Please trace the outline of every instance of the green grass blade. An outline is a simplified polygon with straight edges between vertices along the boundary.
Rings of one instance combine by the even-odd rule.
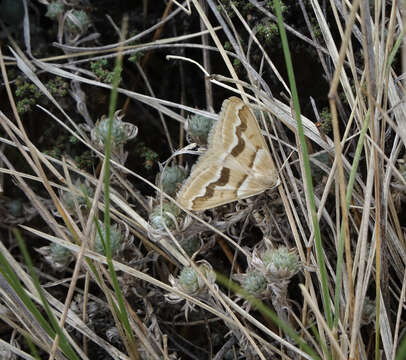
[[[395,57],[402,43],[406,32],[406,28],[403,28],[402,32],[397,39],[395,43],[387,61],[385,73],[389,71],[391,67]]]
[[[74,350],[69,343],[64,333],[60,327],[57,320],[53,314],[51,309],[41,288],[39,280],[36,274],[27,249],[19,231],[17,229],[13,229],[13,232],[19,244],[22,253],[30,274],[33,283],[40,297],[43,306],[48,318],[51,323],[54,330],[59,336],[59,342],[61,350],[69,359],[75,360],[79,360],[79,358],[76,354]],[[49,334],[52,338],[56,337],[54,332],[53,335]]]
[[[274,7],[277,15],[280,34],[289,79],[290,89],[292,93],[292,97],[298,128],[298,133],[301,145],[301,149],[303,157],[306,181],[306,191],[307,191],[310,204],[310,208],[314,232],[317,258],[319,267],[321,282],[324,311],[330,329],[333,325],[333,324],[327,278],[327,271],[324,259],[324,253],[321,241],[321,235],[317,215],[314,194],[311,174],[309,157],[303,128],[303,124],[301,120],[301,113],[297,89],[296,86],[293,66],[288,43],[286,32],[284,27],[282,14],[279,0],[274,0]]]
[[[105,207],[104,216],[105,234],[106,258],[109,271],[112,281],[118,304],[119,310],[117,314],[122,324],[133,350],[136,350],[134,336],[129,322],[124,299],[120,289],[119,284],[112,260],[111,241],[110,234],[111,230],[110,209],[110,164],[112,149],[111,140],[112,142],[112,129],[114,114],[116,109],[118,94],[117,88],[120,82],[122,69],[122,52],[119,51],[116,62],[113,74],[112,89],[110,96],[109,109],[109,123],[106,141],[105,144],[105,158],[104,181]]]

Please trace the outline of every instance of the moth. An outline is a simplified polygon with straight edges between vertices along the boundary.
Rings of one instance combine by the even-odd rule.
[[[210,132],[207,151],[199,157],[198,161],[192,168],[191,173],[182,186],[177,195],[177,200],[184,208],[195,211],[209,209],[241,199],[247,198],[277,186],[279,182],[278,172],[274,165],[266,143],[253,112],[242,100],[236,97],[231,97],[223,102],[219,119]]]

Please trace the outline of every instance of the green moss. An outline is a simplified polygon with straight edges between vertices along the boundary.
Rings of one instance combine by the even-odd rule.
[[[328,134],[331,132],[332,128],[332,119],[331,114],[329,110],[330,109],[326,107],[324,108],[323,108],[320,114],[322,130],[327,134]]]
[[[226,41],[223,46],[225,50],[230,51],[232,50],[232,44],[228,41]]]
[[[274,0],[271,0],[267,2],[266,6],[272,10],[274,14],[276,14],[275,7],[275,5]],[[279,0],[280,4],[280,6],[282,14],[285,14],[288,9],[288,8],[284,3],[282,0]]]
[[[94,73],[98,80],[103,82],[106,83],[112,83],[114,75],[114,71],[111,71],[107,69],[108,62],[107,59],[100,59],[100,60],[93,62],[90,63],[90,67],[92,72]]]
[[[67,95],[69,86],[68,82],[64,81],[61,77],[57,77],[54,79],[49,80],[46,84],[46,86],[49,92],[55,97],[63,97]]]
[[[259,39],[264,41],[268,43],[272,42],[275,38],[279,39],[279,35],[278,26],[274,23],[267,23],[265,24],[258,24],[257,27],[257,35]]]
[[[137,144],[136,153],[139,156],[144,159],[144,166],[147,170],[151,169],[157,160],[158,158],[158,154],[146,146],[145,143],[141,142]]]
[[[316,38],[320,38],[322,34],[321,35],[321,30],[317,20],[316,18],[312,18],[311,23],[314,34]]]
[[[131,63],[136,63],[140,61],[145,54],[143,51],[138,51],[140,52],[133,53],[130,57],[129,55],[128,61],[133,62]]]
[[[18,77],[15,83],[16,87],[14,93],[17,98],[17,109],[20,114],[26,113],[32,110],[34,105],[36,105],[39,99],[44,97],[44,96],[37,87],[33,84],[29,82],[25,81],[20,77]],[[66,96],[68,92],[69,84],[60,77],[56,77],[55,79],[51,79],[45,84],[47,88],[53,96],[57,97],[61,97]]]
[[[23,114],[28,112],[32,110],[32,106],[36,104],[36,103],[35,99],[31,98],[24,98],[24,99],[17,101],[17,110],[19,114]]]
[[[234,59],[233,63],[234,67],[238,67],[237,68],[241,66],[241,61],[238,59]]]
[[[75,136],[71,135],[69,138],[69,143],[73,144],[74,145],[79,143],[79,141]]]
[[[94,165],[94,159],[95,159],[90,150],[84,152],[80,154],[82,155],[75,156],[75,158],[74,159],[77,165],[80,169],[91,169]]]

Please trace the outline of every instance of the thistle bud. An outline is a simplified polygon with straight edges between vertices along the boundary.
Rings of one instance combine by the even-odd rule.
[[[266,251],[262,256],[262,261],[266,268],[266,275],[270,278],[274,280],[285,280],[289,279],[295,275],[299,271],[300,265],[296,252],[289,251],[287,247],[282,246],[276,249],[270,249]]]
[[[187,139],[189,143],[196,143],[200,146],[207,146],[208,142],[209,135],[214,123],[213,119],[205,116],[199,115],[194,115],[188,118],[186,123],[185,128],[187,132]]]
[[[66,208],[70,213],[74,213],[75,212],[75,208],[74,195],[78,203],[79,207],[86,207],[87,203],[86,197],[89,201],[92,196],[93,196],[94,192],[92,188],[85,183],[81,183],[83,182],[80,180],[75,181],[75,186],[77,189],[82,195],[77,194],[73,194],[69,191],[67,191],[63,192],[62,197],[62,201],[64,204]]]
[[[123,240],[123,235],[119,228],[117,224],[110,226],[110,240],[111,252],[112,256],[116,255],[119,251]],[[105,225],[99,221],[100,230],[102,237],[100,236],[99,231],[96,230],[95,246],[94,247],[96,252],[100,254],[105,255],[105,249],[103,244],[107,245],[106,242],[106,232]]]
[[[61,1],[57,0],[58,1],[54,1],[47,5],[47,11],[45,15],[45,16],[53,20],[56,20],[58,17],[58,15],[63,13],[64,11],[64,5]]]
[[[176,223],[177,218],[181,215],[181,210],[174,204],[170,202],[164,202],[162,206],[162,214],[160,205],[155,206],[150,215],[149,220],[152,227],[157,230],[165,230],[164,223],[170,229],[176,229]]]
[[[136,136],[138,131],[137,127],[130,123],[123,122],[122,119],[125,115],[121,115],[120,110],[115,112],[112,122],[111,137],[112,148],[117,148],[118,146],[123,145],[128,141]],[[108,135],[109,123],[109,119],[104,115],[97,123],[93,130],[91,132],[91,137],[93,142],[99,147],[104,147],[107,140]]]
[[[241,284],[243,289],[250,294],[255,296],[259,296],[264,292],[266,291],[267,285],[266,277],[264,275],[257,271],[253,271],[248,273],[247,273]]]
[[[187,172],[184,168],[180,166],[175,165],[173,166],[168,166],[162,171],[158,177],[158,183],[161,182],[162,186],[162,190],[166,193],[171,196],[175,195],[178,189],[183,182],[187,176]]]
[[[67,30],[73,34],[74,35],[80,35],[84,34],[87,30],[91,22],[90,19],[85,11],[81,10],[75,10],[75,9],[67,12],[66,24]]]
[[[206,285],[204,281],[195,270],[193,267],[184,267],[181,272],[177,280],[177,285],[185,292],[190,295],[196,295],[200,293],[206,289]],[[207,279],[210,283],[214,284],[216,276],[211,266],[207,263],[202,263],[199,267],[199,269]]]

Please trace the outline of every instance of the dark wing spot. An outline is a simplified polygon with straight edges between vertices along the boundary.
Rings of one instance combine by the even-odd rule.
[[[223,167],[221,171],[220,177],[216,181],[209,184],[206,188],[205,194],[201,196],[194,199],[193,203],[201,201],[203,201],[212,197],[217,186],[222,186],[226,185],[229,181],[230,177],[230,169],[226,167]]]
[[[246,121],[239,116],[240,121],[241,119],[241,123],[236,129],[236,133],[238,140],[238,141],[237,145],[234,146],[231,152],[231,155],[235,157],[236,157],[244,150],[245,146],[245,142],[242,137],[242,133],[246,131],[247,127],[247,125]]]

